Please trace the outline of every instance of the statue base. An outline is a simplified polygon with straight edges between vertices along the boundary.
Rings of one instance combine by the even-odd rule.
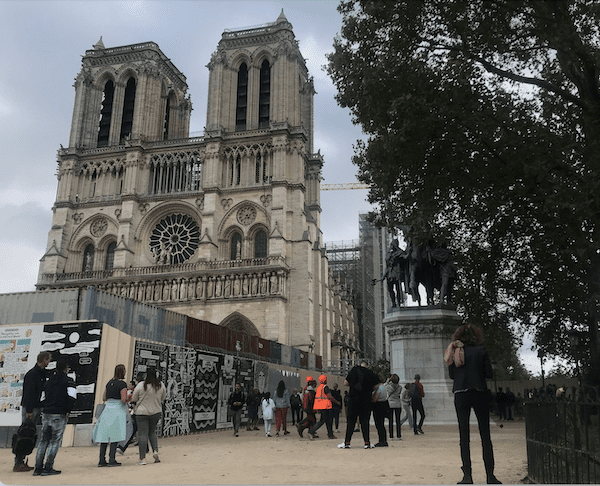
[[[425,424],[438,425],[457,424],[452,387],[453,383],[449,376],[447,367],[443,360],[444,352],[455,329],[462,324],[454,306],[448,305],[436,305],[438,306],[393,308],[386,316],[383,321],[389,337],[391,364],[391,373],[395,373],[399,376],[401,385],[414,382],[415,373],[420,375],[425,394],[423,401],[425,413]]]

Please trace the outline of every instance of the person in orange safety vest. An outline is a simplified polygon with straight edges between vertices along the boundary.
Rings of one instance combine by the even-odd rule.
[[[331,394],[329,388],[327,385],[327,378],[324,374],[319,377],[319,385],[316,392],[313,409],[320,412],[320,420],[311,428],[307,431],[311,440],[315,438],[316,432],[323,424],[326,424],[329,439],[334,439],[332,423],[332,403],[340,404]]]

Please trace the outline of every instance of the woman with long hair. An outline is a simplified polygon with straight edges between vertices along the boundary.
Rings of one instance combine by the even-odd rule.
[[[112,466],[119,466],[122,464],[117,462],[115,457],[118,443],[126,439],[127,407],[127,384],[124,380],[126,370],[124,365],[120,364],[115,367],[114,376],[107,384],[103,396],[103,401],[106,402],[104,409],[94,428],[93,435],[93,441],[100,444],[100,450],[98,467]],[[108,444],[110,444],[109,455],[109,462],[106,461],[106,452]]]
[[[132,401],[136,403],[135,413],[138,427],[138,441],[140,461],[138,465],[146,465],[145,456],[148,449],[148,440],[153,450],[154,463],[160,462],[158,451],[158,444],[156,432],[156,427],[162,415],[162,405],[166,398],[166,389],[163,383],[158,379],[155,368],[148,368],[145,380],[139,383],[136,387],[133,394]]]
[[[280,380],[274,395],[276,426],[276,436],[279,436],[280,429],[283,428],[283,434],[286,435],[290,433],[287,430],[287,413],[290,406],[290,397],[283,380]]]
[[[471,409],[473,409],[477,418],[482,445],[484,462],[488,484],[500,484],[499,480],[494,476],[494,458],[490,432],[489,409],[489,399],[486,379],[494,378],[490,359],[483,343],[483,333],[479,328],[471,324],[467,324],[458,328],[452,337],[452,341],[444,353],[444,359],[449,368],[450,378],[454,381],[453,385],[454,401],[459,426],[460,446],[463,475],[463,479],[457,484],[473,484],[470,449],[470,435],[469,424]]]

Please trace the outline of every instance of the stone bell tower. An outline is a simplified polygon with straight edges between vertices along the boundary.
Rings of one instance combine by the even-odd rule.
[[[344,358],[353,358],[357,347],[353,306],[340,298],[330,280],[320,227],[320,182],[323,157],[313,149],[313,83],[290,24],[282,12],[277,21],[255,27],[225,31],[210,61],[206,129],[203,137],[189,138],[190,103],[185,77],[152,42],[106,49],[101,40],[85,54],[75,85],[75,101],[69,147],[58,150],[58,189],[46,254],[41,259],[38,289],[89,286],[156,305],[322,355],[325,363],[330,359],[332,334],[348,336]]]

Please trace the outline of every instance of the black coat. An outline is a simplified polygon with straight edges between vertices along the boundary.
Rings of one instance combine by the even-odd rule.
[[[51,376],[46,385],[45,394],[45,399],[42,403],[43,412],[46,414],[56,414],[65,415],[73,409],[76,402],[76,384],[63,372],[57,372]]]
[[[40,401],[42,393],[44,390],[48,375],[47,371],[36,364],[36,365],[25,374],[23,385],[23,394],[21,404],[25,409],[27,413],[33,413],[33,409],[41,407]]]
[[[453,392],[474,389],[480,391],[487,391],[486,378],[490,379],[494,377],[490,359],[486,350],[483,346],[475,346],[465,345],[464,348],[465,361],[464,365],[460,367],[456,367],[454,363],[449,366],[449,370],[450,378],[454,380],[453,388]]]

